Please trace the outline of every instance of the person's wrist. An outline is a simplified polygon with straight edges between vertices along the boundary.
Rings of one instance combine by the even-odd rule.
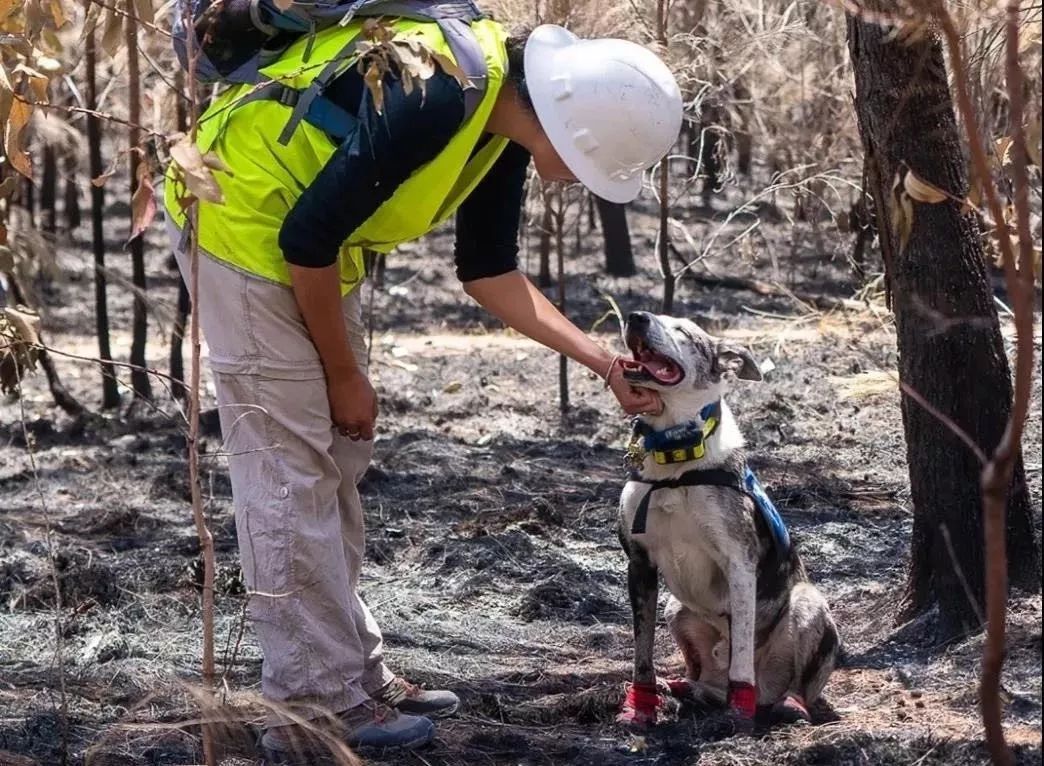
[[[608,380],[608,374],[616,363],[619,357],[611,352],[597,345],[587,359],[580,360],[587,368],[601,379]]]
[[[340,382],[357,379],[363,377],[363,373],[355,362],[352,360],[328,364],[324,364],[324,369],[325,375],[328,381],[338,381]]]

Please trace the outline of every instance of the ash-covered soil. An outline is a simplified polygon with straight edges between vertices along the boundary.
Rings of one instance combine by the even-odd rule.
[[[631,637],[622,557],[613,527],[628,425],[594,377],[570,365],[570,408],[559,412],[558,357],[500,328],[467,300],[452,277],[450,233],[391,257],[384,287],[373,292],[373,374],[382,408],[375,460],[363,484],[369,530],[364,594],[384,629],[391,664],[410,679],[456,690],[465,701],[458,717],[440,723],[436,744],[415,754],[367,760],[385,766],[569,766],[763,764],[977,764],[986,762],[976,691],[982,636],[942,646],[931,616],[896,625],[912,523],[897,390],[882,374],[895,369],[894,327],[880,301],[858,310],[818,310],[792,298],[680,283],[677,313],[697,318],[708,330],[742,340],[776,367],[761,384],[742,384],[730,399],[751,447],[752,460],[789,524],[813,578],[828,595],[848,651],[816,712],[817,724],[735,738],[721,719],[678,714],[641,738],[612,723],[630,669]],[[189,764],[202,762],[194,687],[199,681],[198,547],[190,513],[183,419],[158,382],[156,407],[70,418],[53,407],[42,373],[26,382],[24,398],[0,404],[0,749],[49,766],[60,763],[64,740],[71,764]],[[249,627],[243,631],[244,592],[238,570],[230,492],[219,434],[210,429],[203,441],[203,491],[219,558],[217,657],[226,704],[221,736],[227,764],[256,763],[260,658]],[[845,260],[849,239],[803,225],[763,225],[752,255],[738,249],[706,261],[718,275],[755,276],[799,293],[851,299],[860,286]],[[1005,721],[1020,764],[1041,763],[1041,600],[1020,596],[1013,601],[1005,678]],[[648,210],[631,215],[640,274],[624,281],[601,275],[600,235],[583,232],[581,254],[568,260],[569,313],[588,328],[608,309],[601,292],[613,295],[623,310],[656,309],[659,292]],[[84,229],[59,249],[59,273],[44,306],[46,340],[61,352],[94,356],[90,259]],[[176,284],[157,235],[150,243],[150,362],[165,371]],[[130,269],[113,236],[113,347],[126,359],[131,300],[118,283]],[[95,412],[100,398],[99,373],[90,363],[56,355],[57,368],[70,390]],[[1041,476],[1040,362],[1024,454],[1039,528]],[[661,629],[657,659],[663,674],[679,674],[680,660]],[[60,652],[56,652],[55,585],[61,592]],[[599,327],[606,343],[615,343],[612,318]],[[711,231],[692,214],[694,235]]]

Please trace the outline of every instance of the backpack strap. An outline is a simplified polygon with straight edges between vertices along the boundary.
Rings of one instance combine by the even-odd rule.
[[[311,100],[301,119],[321,130],[339,142],[344,140],[352,131],[357,121],[355,116],[324,96],[319,95]],[[236,102],[235,109],[256,101],[275,101],[296,111],[301,101],[303,91],[288,86],[278,81],[271,81],[263,84]]]
[[[335,137],[344,137],[355,118],[325,98],[323,94],[328,85],[344,71],[344,64],[350,60],[360,42],[359,38],[354,38],[335,55],[306,89],[299,91],[296,99],[282,91],[261,89],[249,94],[242,103],[271,97],[289,106],[292,100],[294,110],[278,138],[279,144],[286,145],[301,121],[305,120]],[[464,87],[464,123],[474,114],[486,93],[488,84],[488,69],[485,54],[471,30],[469,18],[455,15],[434,19],[468,82]],[[388,10],[392,3],[381,4],[382,10]],[[255,96],[259,93],[267,93],[267,96]],[[324,120],[331,120],[329,126]]]
[[[304,91],[297,91],[299,95],[290,117],[279,136],[278,141],[281,145],[287,145],[298,125],[310,112],[314,102],[322,96],[326,88],[334,78],[342,73],[344,63],[349,60],[361,41],[357,36],[347,43],[324,67],[320,73]],[[324,126],[317,126],[324,130]]]
[[[464,87],[464,118],[465,122],[475,113],[485,94],[488,86],[488,67],[484,53],[473,33],[468,22],[458,18],[439,18],[437,22],[458,64],[470,83]]]

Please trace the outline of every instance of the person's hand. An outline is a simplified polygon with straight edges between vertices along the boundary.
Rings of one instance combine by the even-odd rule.
[[[633,387],[623,376],[623,368],[618,364],[613,364],[608,374],[607,384],[625,412],[631,415],[652,415],[661,414],[663,407],[663,403],[659,395],[650,389]]]
[[[332,422],[341,434],[355,441],[360,439],[372,440],[378,411],[376,394],[368,378],[359,369],[350,372],[327,375],[327,390]]]

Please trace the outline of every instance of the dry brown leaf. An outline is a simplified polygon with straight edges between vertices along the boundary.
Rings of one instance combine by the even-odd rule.
[[[59,0],[49,0],[49,8],[55,28],[61,28],[67,21],[64,11]]]
[[[996,140],[994,150],[994,156],[990,159],[995,168],[1002,168],[1010,164],[1011,160],[1010,152],[1014,139],[1009,136],[1005,136]]]
[[[471,85],[470,81],[464,72],[453,59],[439,53],[432,51],[431,55],[440,66],[446,74],[448,74],[456,79],[459,84],[463,87],[467,87]]]
[[[132,227],[128,242],[132,241],[148,229],[155,217],[157,210],[157,204],[155,198],[155,192],[147,162],[143,162],[138,165],[137,176],[138,185],[131,199],[131,215]]]
[[[17,390],[22,379],[35,368],[38,351],[34,344],[39,344],[39,319],[37,315],[7,307],[0,311],[0,393],[9,393]]]
[[[383,102],[384,98],[383,87],[383,78],[379,67],[376,62],[371,61],[364,74],[364,81],[372,97],[375,109],[378,115],[383,114]]]
[[[204,165],[211,170],[231,174],[231,170],[225,164],[217,154],[213,152],[210,152],[205,155],[202,158]]]
[[[923,203],[932,204],[936,204],[944,201],[949,197],[944,191],[920,178],[911,170],[907,170],[903,180],[903,187],[906,193],[912,200]]]
[[[903,180],[899,171],[897,172],[893,183],[890,210],[890,221],[893,234],[898,238],[900,251],[905,250],[912,232],[914,217],[914,212],[912,200],[905,190]]]
[[[4,143],[6,155],[12,167],[19,173],[28,178],[32,178],[32,169],[30,159],[22,147],[22,134],[32,115],[32,106],[17,98],[12,100],[5,127],[5,136]]]
[[[98,176],[91,179],[91,184],[96,187],[103,187],[107,182],[118,170],[122,161],[124,155],[123,151],[115,154],[108,169]]]
[[[422,80],[430,79],[434,74],[436,69],[434,60],[428,56],[423,48],[408,44],[404,41],[392,45],[403,68],[412,75]]]
[[[123,41],[123,17],[110,9],[107,13],[101,41],[102,46],[105,51],[110,57],[114,57],[120,48]]]
[[[152,0],[134,0],[134,7],[138,20],[145,22],[147,24],[152,24],[155,19],[155,12],[153,6]]]
[[[7,19],[15,8],[16,6],[16,0],[0,0],[0,23]],[[19,1],[18,6],[22,5]]]
[[[200,152],[198,147],[189,136],[183,136],[180,140],[173,144],[170,149],[171,156],[180,172],[180,179],[188,191],[199,199],[220,204],[224,202],[222,191],[205,159]]]
[[[49,77],[37,70],[21,62],[14,70],[17,73],[21,73],[28,82],[33,92],[34,101],[38,103],[46,103],[48,100],[48,93]]]

